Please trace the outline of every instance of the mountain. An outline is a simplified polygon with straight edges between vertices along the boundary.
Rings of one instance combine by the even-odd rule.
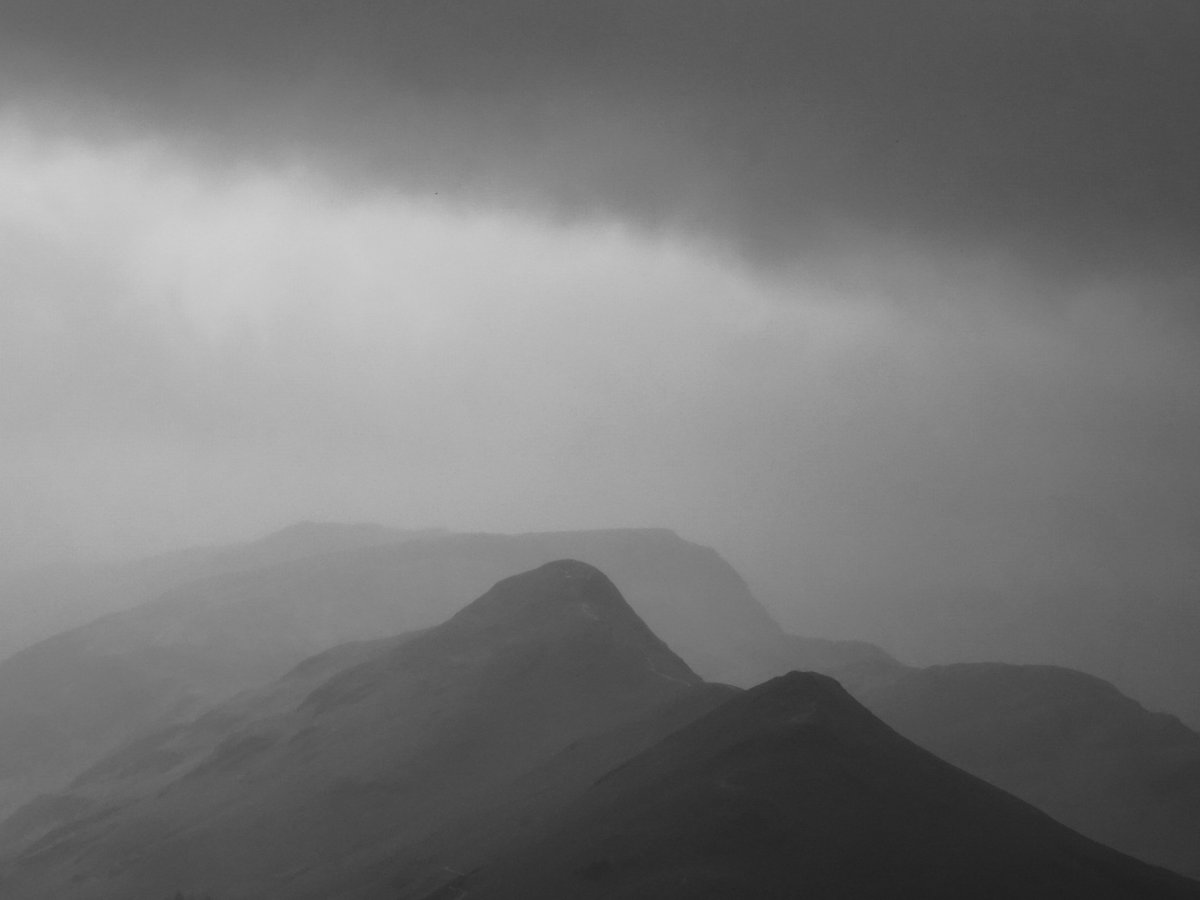
[[[832,673],[871,709],[908,738],[1043,809],[1078,830],[1134,856],[1190,874],[1195,873],[1200,797],[1195,734],[1166,717],[1148,713],[1113,690],[1076,690],[1067,675],[1045,667],[939,667],[923,673],[905,668],[873,645],[785,635],[762,610],[735,571],[713,551],[656,529],[518,535],[413,535],[372,527],[301,524],[245,546],[220,549],[216,557],[237,570],[179,586],[158,600],[51,638],[0,663],[0,818],[40,794],[45,796],[0,830],[19,845],[75,808],[78,797],[60,790],[71,778],[126,742],[190,720],[213,704],[272,681],[307,657],[349,641],[366,653],[370,638],[432,627],[497,580],[562,556],[583,558],[608,571],[631,605],[703,677],[746,685],[797,667]],[[222,735],[230,706],[205,720]],[[1059,744],[1059,753],[1031,752],[1051,735]],[[348,652],[341,648],[317,659],[331,666]],[[195,749],[170,745],[163,757]],[[1105,686],[1080,674],[1078,684]],[[181,554],[213,559],[202,549]],[[309,682],[293,674],[295,690]]]
[[[42,830],[0,868],[0,892],[6,899],[168,897],[176,891],[225,897],[328,897],[364,873],[405,863],[419,870],[441,848],[461,846],[480,822],[535,814],[583,788],[615,763],[725,699],[732,689],[707,685],[642,622],[605,575],[583,562],[559,561],[502,581],[446,622],[415,635],[343,647],[306,662],[280,681],[198,719],[131,746],[78,779],[66,824],[48,828],[35,820],[56,814],[47,808],[25,810],[25,826]]]
[[[866,661],[837,669],[832,673],[855,697],[899,733],[942,758],[1032,804],[1082,834],[1136,858],[1194,877],[1200,877],[1200,846],[1193,836],[1200,833],[1200,735],[1169,714],[1150,712],[1109,683],[1088,674],[1058,667],[991,663],[964,663],[920,669]]]
[[[224,566],[281,558],[288,561],[228,572],[183,584],[157,599],[44,640],[0,662],[0,813],[52,788],[106,752],[135,737],[190,718],[212,704],[278,677],[307,657],[338,644],[434,626],[502,578],[562,557],[580,558],[607,571],[638,613],[705,678],[746,684],[797,666],[843,662],[882,653],[851,644],[806,641],[785,636],[748,590],[741,578],[716,552],[661,530],[620,530],[519,535],[403,535],[403,540],[377,544],[395,533],[367,527],[306,525],[284,531],[251,547],[223,551]]]
[[[1144,537],[1130,534],[1127,541],[1100,540],[1103,551],[1078,546],[1055,555],[1080,571],[1062,583],[1015,582],[1002,591],[978,587],[968,579],[932,584],[924,582],[925,568],[908,580],[888,571],[861,588],[827,603],[843,612],[808,618],[831,631],[845,630],[850,619],[856,623],[856,635],[882,642],[902,657],[924,665],[996,660],[1026,664],[1052,664],[1088,672],[1111,682],[1149,708],[1177,714],[1192,730],[1200,730],[1200,605],[1196,602],[1195,579],[1180,570],[1175,588],[1158,590],[1127,578],[1121,554]],[[1061,546],[1065,529],[1051,526],[1039,540],[1042,546]],[[1127,530],[1118,517],[1111,522],[1112,529]],[[1164,562],[1160,559],[1146,570],[1152,573]],[[1181,545],[1170,552],[1195,552]],[[1186,571],[1197,571],[1194,561]]]
[[[828,677],[793,672],[736,697],[618,767],[548,819],[533,835],[520,837],[496,859],[427,896],[426,900],[468,897],[472,900],[541,900],[750,898],[1086,898],[1200,898],[1200,884],[1133,860],[1078,835],[1020,801],[934,757],[890,730]]]
[[[0,660],[37,641],[85,623],[103,615],[136,606],[191,581],[239,571],[247,571],[312,556],[359,547],[393,543],[432,532],[405,531],[372,524],[343,524],[302,522],[250,542],[218,546],[197,547],[121,563],[45,565],[32,569],[0,571],[0,620],[6,625],[0,633]]]
[[[1150,712],[1106,682],[1080,672],[1054,667],[993,664],[962,664],[907,671],[889,682],[878,682],[857,695],[871,710],[900,733],[944,759],[1024,799],[1070,827],[1130,855],[1200,879],[1200,736],[1171,715]]]
[[[791,674],[747,691],[705,683],[645,625],[609,579],[591,565],[563,559],[506,579],[443,624],[415,633],[339,646],[309,659],[270,685],[242,695],[193,720],[131,743],[79,776],[70,792],[29,805],[0,828],[0,894],[8,900],[197,896],[220,898],[446,900],[450,898],[823,897],[1200,897],[1200,886],[1102,847],[902,739],[825,676]]]

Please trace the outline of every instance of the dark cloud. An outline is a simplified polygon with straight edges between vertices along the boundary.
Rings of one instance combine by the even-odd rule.
[[[1200,234],[1200,8],[1186,0],[1137,3],[1088,0],[868,0],[625,2],[306,2],[302,0],[221,0],[193,3],[10,0],[0,10],[0,30],[25,62],[26,88],[88,85],[122,116],[242,150],[253,137],[261,152],[321,148],[413,188],[512,204],[532,203],[567,216],[616,214],[649,224],[703,231],[774,260],[804,253],[827,261],[838,247],[866,241],[911,247],[926,253],[1004,254],[1045,273],[1087,279],[1119,272],[1153,277],[1187,268]]]

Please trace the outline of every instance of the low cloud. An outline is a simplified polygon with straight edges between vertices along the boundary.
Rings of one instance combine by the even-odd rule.
[[[377,518],[410,525],[513,529],[661,523],[721,547],[795,628],[897,640],[918,596],[969,589],[1010,602],[1069,584],[1152,597],[1183,597],[1197,572],[1200,360],[1195,315],[1200,233],[1199,7],[1187,2],[817,0],[813,2],[396,3],[223,0],[195,3],[10,0],[0,5],[0,365],[5,557],[130,552],[263,530],[296,518]]]

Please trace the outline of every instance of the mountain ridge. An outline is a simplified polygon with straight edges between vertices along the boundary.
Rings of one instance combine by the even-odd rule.
[[[398,841],[409,842],[468,813],[488,797],[503,796],[515,778],[582,741],[707,687],[635,614],[609,579],[589,564],[564,560],[503,580],[447,622],[411,637],[358,644],[346,658],[289,672],[299,685],[283,679],[243,710],[220,708],[129,753],[119,765],[95,769],[75,787],[94,802],[83,814],[43,832],[11,858],[2,891],[7,896],[151,896],[179,885],[154,872],[164,869],[190,883],[212,875],[207,866],[178,869],[176,851],[188,858],[205,854],[242,880],[248,895],[292,891],[291,880],[320,883],[329,871],[287,876],[299,860],[344,852],[370,860]],[[289,835],[262,836],[259,809],[285,817]],[[65,855],[78,857],[66,884],[54,881],[55,861]],[[136,846],[138,863],[117,867],[129,876],[106,875]],[[241,846],[248,840],[257,847],[257,857],[247,857]],[[150,821],[177,823],[151,834]],[[37,886],[38,877],[49,878],[55,887]]]
[[[66,780],[112,747],[166,724],[183,721],[239,691],[271,681],[307,657],[340,643],[431,627],[503,578],[555,559],[576,558],[602,566],[649,625],[708,679],[746,684],[795,664],[796,652],[732,567],[715,552],[661,529],[502,535],[413,534],[400,541],[378,545],[379,529],[301,525],[261,541],[311,549],[313,534],[323,535],[319,547],[351,539],[355,546],[245,571],[225,572],[178,586],[154,600],[53,636],[0,662],[0,812]]]
[[[233,699],[194,720],[128,746],[77,778],[71,793],[30,806],[0,828],[0,893],[15,900],[112,900],[186,892],[233,900],[338,897],[389,900],[467,895],[487,899],[686,897],[958,896],[1144,898],[1200,897],[1200,885],[1122,856],[1059,825],[1021,801],[951,766],[892,731],[831,677],[793,672],[746,691],[706,683],[647,626],[604,572],[579,560],[558,560],[501,580],[443,623],[413,634],[349,644],[310,658],[271,684]]]
[[[545,900],[568,896],[581,900],[752,897],[762,900],[847,897],[1137,898],[1200,898],[1200,884],[1131,859],[1070,831],[1021,801],[941,761],[890,730],[829,677],[811,673],[790,673],[740,694],[609,772],[506,856],[447,887],[478,900]],[[425,900],[444,900],[456,894],[445,888]]]

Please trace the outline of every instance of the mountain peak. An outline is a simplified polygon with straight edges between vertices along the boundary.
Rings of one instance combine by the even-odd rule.
[[[482,900],[540,900],[654,896],[666,900],[705,897],[954,897],[973,896],[1039,898],[1080,897],[1134,900],[1200,897],[1194,882],[1138,862],[1080,836],[1014,798],[927,753],[899,736],[857,703],[831,677],[793,671],[736,696],[608,772],[494,862],[476,869],[454,885],[458,894]]]
[[[532,642],[545,646],[568,646],[580,641],[595,647],[606,647],[637,667],[646,667],[668,680],[690,684],[699,683],[699,677],[644,623],[604,572],[589,564],[573,559],[560,559],[502,580],[436,630],[476,640],[475,634],[493,643]]]
[[[834,678],[814,672],[792,671],[767,681],[745,692],[720,710],[721,723],[712,736],[713,745],[733,746],[745,741],[820,732],[830,737],[834,735],[857,735],[878,725],[873,715],[856,700]]]
[[[794,670],[764,682],[748,691],[747,695],[768,702],[786,706],[798,703],[810,704],[826,711],[853,710],[862,709],[861,704],[833,677],[813,671],[800,671]]]
[[[594,621],[621,622],[645,629],[644,625],[608,577],[593,565],[571,559],[561,559],[499,581],[487,592],[456,615],[451,621],[486,625],[533,615],[539,616],[575,615]]]
[[[547,577],[556,578],[571,581],[602,579],[607,582],[607,577],[597,568],[587,563],[572,559],[560,559],[548,563],[525,574],[541,573]]]

